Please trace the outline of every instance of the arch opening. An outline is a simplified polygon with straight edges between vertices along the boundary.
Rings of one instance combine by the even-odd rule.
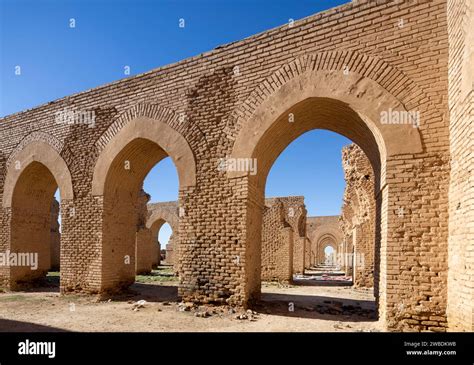
[[[258,172],[254,174],[244,170],[228,172],[229,178],[240,178],[245,180],[249,187],[248,204],[247,212],[248,216],[247,239],[253,243],[247,255],[246,270],[249,273],[247,291],[248,302],[252,302],[260,298],[260,263],[262,255],[261,241],[254,238],[261,237],[262,208],[264,204],[264,193],[269,172],[276,160],[289,144],[305,133],[314,130],[326,130],[342,135],[357,145],[363,152],[369,161],[374,177],[374,190],[371,198],[377,205],[376,209],[380,211],[382,205],[380,192],[385,187],[385,162],[388,155],[393,155],[398,153],[391,142],[387,147],[386,139],[391,133],[381,127],[378,120],[372,120],[376,113],[368,107],[358,108],[363,100],[355,104],[342,97],[337,99],[312,95],[317,93],[314,86],[309,86],[311,93],[304,88],[308,85],[303,82],[293,90],[285,85],[258,106],[252,117],[242,125],[236,139],[231,156],[236,159],[253,159],[258,167]],[[380,218],[382,214],[374,215],[376,231],[375,236],[380,239],[382,227]],[[419,136],[415,135],[410,136],[419,142]],[[345,251],[349,252],[350,248],[348,243]],[[375,107],[375,111],[381,108],[380,104]],[[419,150],[419,143],[413,147]],[[310,251],[306,257],[311,257]]]
[[[150,213],[148,204],[152,196],[143,190],[145,179],[155,165],[169,156],[176,169],[179,181],[179,192],[195,184],[195,160],[190,148],[183,136],[165,123],[140,115],[122,127],[103,149],[95,166],[91,192],[102,199],[102,232],[101,249],[102,255],[101,292],[113,292],[130,285],[135,281],[136,274],[149,274],[153,268],[152,261],[159,262],[158,258],[151,260],[158,255],[156,236],[148,226]],[[153,181],[151,186],[159,186],[159,181]]]
[[[328,265],[333,265],[335,264],[335,260],[336,250],[333,244],[328,244],[324,247],[325,263]]]
[[[151,232],[146,229],[146,221],[147,213],[143,211],[143,204],[148,203],[149,197],[142,189],[144,180],[146,176],[154,166],[167,156],[166,152],[154,142],[143,138],[136,138],[126,144],[113,160],[106,176],[103,193],[103,232],[102,243],[103,265],[102,270],[103,280],[113,288],[126,287],[135,281],[135,273],[142,273],[141,263],[136,259],[144,256],[141,252],[144,245],[147,250],[152,238]]]
[[[53,257],[59,260],[59,246],[57,252],[52,253],[52,229],[59,213],[59,204],[55,205],[55,192],[59,189],[55,178],[49,169],[44,164],[35,161],[26,166],[20,174],[13,190],[11,205],[11,212],[10,255],[16,257],[17,262],[11,262],[10,273],[10,287],[15,290],[25,288],[50,286],[46,278],[53,265]],[[59,282],[54,285],[59,291]],[[61,238],[57,237],[58,243]],[[52,212],[54,206],[56,211]]]
[[[63,235],[59,236],[59,222],[63,213],[61,206],[67,206],[73,199],[73,188],[71,176],[66,164],[58,152],[46,142],[40,140],[30,142],[10,156],[4,188],[3,200],[2,205],[10,215],[9,223],[10,227],[10,232],[8,249],[10,257],[7,262],[10,290],[19,290],[23,288],[54,287],[59,287],[59,278],[56,274],[54,278],[46,277],[53,265],[59,265],[62,247]],[[52,249],[53,228],[57,231],[55,253]],[[55,201],[55,194],[59,201]]]

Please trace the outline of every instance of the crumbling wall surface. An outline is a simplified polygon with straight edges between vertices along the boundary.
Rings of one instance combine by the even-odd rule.
[[[292,229],[286,219],[286,214],[283,202],[279,198],[266,200],[263,216],[262,243],[262,260],[261,279],[267,281],[277,281],[290,282],[292,279],[292,257],[291,253],[293,248],[292,241]]]
[[[147,205],[150,199],[150,195],[146,193],[142,188],[141,190],[136,204],[137,224],[136,241],[135,256],[136,274],[147,274],[151,272],[154,263],[154,259],[157,255],[157,245],[153,242],[151,229],[147,227],[148,212]]]
[[[50,271],[59,271],[60,267],[60,237],[61,235],[60,230],[60,226],[58,218],[59,218],[60,209],[59,203],[55,198],[52,203],[51,210],[51,266]]]
[[[262,280],[268,280],[273,276],[275,279],[288,281],[292,280],[293,274],[299,274],[304,272],[305,266],[305,256],[308,256],[306,250],[308,246],[306,243],[306,210],[303,196],[291,196],[286,197],[266,198],[262,227],[262,245],[261,249],[262,265]],[[274,248],[279,246],[279,250]]]
[[[286,221],[292,229],[293,245],[293,250],[291,255],[293,264],[292,272],[296,274],[302,274],[309,263],[308,245],[306,243],[306,217],[307,213],[303,196],[289,196],[287,197],[278,197],[277,199],[282,202]],[[265,199],[266,204],[271,202],[272,198]],[[262,229],[266,229],[265,224],[264,224]]]
[[[342,155],[345,183],[345,187],[340,220],[340,225],[346,244],[346,249],[353,252],[343,252],[349,257],[344,261],[352,263],[351,269],[346,272],[353,274],[354,287],[374,287],[375,230],[376,206],[374,191],[375,178],[371,164],[364,152],[356,144],[352,144],[343,148]]]

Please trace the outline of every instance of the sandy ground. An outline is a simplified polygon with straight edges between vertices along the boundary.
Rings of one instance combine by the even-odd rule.
[[[277,331],[318,332],[379,331],[379,324],[375,318],[375,305],[372,292],[353,289],[347,286],[329,286],[330,284],[305,281],[289,286],[266,283],[262,285],[262,302],[255,307],[252,312],[223,307],[203,306],[195,307],[188,303],[178,303],[176,281],[169,281],[165,279],[158,282],[135,283],[127,293],[107,301],[99,301],[95,298],[84,296],[60,296],[56,286],[30,292],[0,293],[0,332],[25,331],[98,331],[181,332],[217,331],[228,332],[273,332]],[[141,306],[135,304],[141,300],[147,301]]]

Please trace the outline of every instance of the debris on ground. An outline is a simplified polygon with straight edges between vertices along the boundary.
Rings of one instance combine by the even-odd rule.
[[[202,318],[206,318],[211,316],[211,313],[207,311],[198,311],[200,312],[195,312],[194,315],[196,317]]]
[[[356,315],[372,319],[376,319],[376,314],[374,310],[370,309],[366,309],[359,306],[351,305],[345,305],[340,301],[331,301],[325,300],[322,305],[318,304],[312,309],[319,313],[323,314],[340,315],[344,315],[349,316]]]
[[[140,300],[138,301],[134,303],[133,302],[132,309],[133,311],[137,311],[142,308],[145,308],[146,301],[144,300]]]
[[[258,313],[255,311],[250,310],[252,309],[248,309],[245,313],[239,314],[236,317],[235,315],[235,319],[241,320],[245,320],[256,321],[258,318]]]
[[[196,307],[195,303],[191,302],[180,302],[178,305],[178,311],[182,312],[189,311],[190,311]]]

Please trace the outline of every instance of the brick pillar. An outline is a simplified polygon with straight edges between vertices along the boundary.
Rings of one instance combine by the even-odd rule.
[[[51,259],[50,270],[54,271],[58,271],[60,267],[60,238],[61,240],[60,233],[60,226],[58,221],[59,213],[59,202],[54,198],[51,208]]]
[[[374,284],[374,249],[375,251],[373,231],[371,228],[371,222],[366,221],[355,227],[354,258],[354,277],[353,279],[355,287],[360,287],[371,288]]]
[[[281,281],[287,282],[291,282],[293,277],[293,245],[294,233],[291,227],[286,227],[282,229],[281,234],[282,241],[284,242],[283,248],[281,253],[283,260],[281,260],[282,264],[280,269],[278,270]]]
[[[136,234],[136,250],[135,254],[136,260],[136,274],[147,274],[151,272],[153,263],[153,256],[155,252],[154,246],[156,246],[152,241],[151,231],[146,228],[140,228]]]
[[[294,240],[293,253],[293,270],[295,274],[301,274],[304,272],[305,252],[305,247],[304,240],[302,240],[298,237]]]

